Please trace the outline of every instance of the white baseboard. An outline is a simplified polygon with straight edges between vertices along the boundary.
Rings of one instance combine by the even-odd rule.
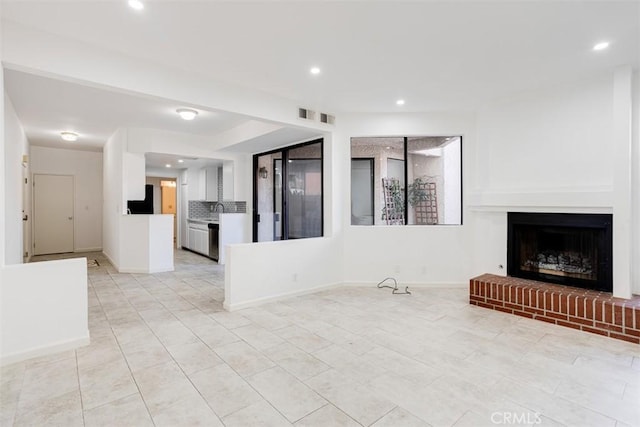
[[[157,267],[159,268],[150,269],[148,272],[149,274],[167,272],[171,272],[175,270],[174,266],[172,264],[171,266]]]
[[[91,247],[87,248],[78,248],[74,249],[74,253],[89,252],[102,252],[103,248],[101,247]]]
[[[102,254],[107,258],[110,263],[116,270],[117,271],[119,271],[119,267],[117,263],[115,263],[113,259],[105,252],[103,250]]]
[[[0,358],[0,366],[4,366],[15,363],[27,360],[32,358],[44,356],[64,351],[71,350],[91,344],[90,343],[90,338],[88,330],[86,336],[47,345],[7,355],[2,355]]]
[[[434,289],[441,288],[466,288],[470,285],[468,283],[452,282],[425,283],[423,282],[405,282],[398,279],[398,287],[402,288],[406,286],[417,288],[430,288]],[[347,282],[343,283],[343,286],[352,287],[374,287],[381,282],[377,281],[375,282]],[[384,284],[390,284],[388,282]],[[389,282],[393,283],[392,281]]]
[[[235,311],[247,308],[258,306],[263,304],[297,296],[315,293],[327,289],[341,287],[343,283],[335,283],[331,284],[321,285],[313,288],[297,291],[288,292],[266,297],[259,298],[238,303],[228,304],[226,300],[223,304],[223,308],[228,311]]]

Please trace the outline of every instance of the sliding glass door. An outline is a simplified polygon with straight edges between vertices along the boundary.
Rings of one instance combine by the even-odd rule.
[[[254,218],[253,241],[267,241],[319,237],[323,235],[323,201],[322,140],[290,147],[254,156]]]

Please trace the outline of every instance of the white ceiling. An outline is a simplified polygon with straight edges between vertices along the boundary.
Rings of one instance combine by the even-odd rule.
[[[238,125],[248,119],[240,115],[223,112],[214,112],[196,108],[199,112],[198,117],[191,121],[182,120],[175,111],[179,107],[189,107],[169,100],[138,96],[47,78],[12,70],[5,70],[4,77],[6,90],[15,108],[31,144],[40,146],[61,147],[101,151],[104,144],[118,127],[130,127],[151,128],[204,136],[210,136]],[[79,134],[79,140],[72,143],[61,141],[60,131],[72,131]]]
[[[591,78],[625,63],[638,67],[640,45],[640,1],[522,1],[518,2],[496,1],[290,1],[145,1],[146,8],[140,13],[128,8],[126,0],[108,1],[2,1],[2,19],[165,66],[262,91],[293,100],[303,106],[327,112],[472,111],[493,100],[551,85]],[[5,86],[32,145],[64,146],[58,132],[71,129],[82,137],[72,147],[99,150],[117,127],[145,127],[212,137],[247,120],[238,114],[200,110],[197,120],[185,122],[175,114],[176,108],[189,107],[168,100],[86,86],[5,69]],[[284,128],[279,132],[229,148],[252,153],[285,139],[310,137],[308,131]],[[594,53],[592,46],[603,39],[611,43],[610,49]],[[322,68],[321,74],[313,77],[307,72],[313,64]],[[407,100],[403,107],[394,104],[398,97]]]

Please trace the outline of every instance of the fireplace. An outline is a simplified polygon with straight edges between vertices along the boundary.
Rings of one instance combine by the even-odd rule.
[[[612,215],[608,214],[523,213],[509,211],[508,218],[507,272],[509,276],[535,280],[607,292],[612,292]]]

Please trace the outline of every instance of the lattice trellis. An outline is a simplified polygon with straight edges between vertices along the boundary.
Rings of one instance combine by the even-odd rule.
[[[415,218],[416,224],[425,225],[433,225],[438,224],[438,211],[437,202],[436,183],[431,182],[417,184],[418,188],[426,193],[426,200],[421,200],[414,205],[415,213]]]
[[[404,224],[404,199],[403,190],[398,179],[396,178],[382,178],[382,184],[384,197],[383,218],[386,222],[387,225],[400,225]]]

